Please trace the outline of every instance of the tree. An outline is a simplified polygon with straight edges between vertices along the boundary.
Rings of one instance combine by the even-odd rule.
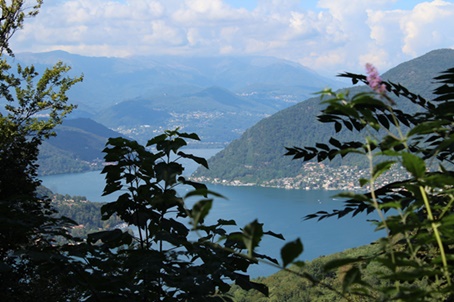
[[[377,228],[385,230],[387,235],[376,243],[380,246],[379,252],[355,258],[342,258],[326,264],[325,270],[343,269],[342,292],[382,301],[398,300],[403,301],[451,301],[454,297],[453,275],[454,267],[454,233],[452,228],[454,220],[454,173],[453,168],[454,152],[454,68],[446,70],[434,79],[439,85],[434,92],[437,97],[429,101],[396,83],[382,81],[373,65],[367,65],[368,76],[348,73],[340,75],[352,79],[353,84],[364,83],[371,87],[371,91],[352,95],[325,90],[321,93],[326,107],[318,118],[322,123],[332,123],[337,133],[344,127],[351,131],[365,134],[364,140],[342,142],[333,137],[327,142],[319,142],[315,146],[287,148],[287,154],[295,159],[324,161],[346,156],[365,156],[370,164],[370,178],[358,180],[366,193],[347,192],[337,195],[346,199],[344,208],[330,212],[318,212],[307,216],[308,219],[316,218],[321,219],[336,216],[340,218],[350,213],[354,216],[362,212],[378,212],[380,220],[375,222]],[[376,180],[385,173],[400,167],[407,171],[409,177],[377,188]],[[377,262],[385,269],[376,276],[382,281],[379,285],[367,283],[361,274],[361,268]],[[413,114],[400,111],[397,105],[404,101],[410,101],[421,109]],[[395,101],[391,94],[401,98]]]
[[[186,139],[199,140],[198,135],[179,132],[177,128],[149,140],[147,146],[143,146],[134,141],[123,138],[110,138],[105,151],[106,165],[102,173],[106,173],[106,185],[104,195],[115,193],[121,194],[114,201],[102,206],[103,219],[109,219],[114,213],[131,227],[133,232],[123,232],[118,229],[89,234],[84,257],[88,268],[84,279],[91,284],[92,290],[86,293],[86,300],[132,301],[221,301],[230,300],[227,294],[230,288],[230,283],[234,282],[244,289],[256,289],[267,295],[267,287],[251,281],[246,273],[249,265],[257,263],[257,259],[267,259],[276,263],[275,259],[252,252],[258,245],[263,235],[268,235],[283,239],[282,235],[263,231],[263,225],[254,220],[241,231],[228,232],[228,229],[236,225],[235,221],[219,219],[215,224],[209,225],[204,222],[213,202],[208,196],[221,197],[216,193],[209,191],[205,185],[188,180],[181,176],[185,167],[178,160],[183,158],[208,167],[205,159],[184,152],[179,149],[186,145]],[[182,198],[177,186],[188,186],[194,188]],[[197,202],[193,198],[203,198]],[[194,205],[188,208],[188,203]]]
[[[65,76],[70,68],[61,63],[45,70],[40,78],[33,65],[25,67],[18,65],[14,72],[6,57],[14,55],[9,46],[9,40],[17,30],[21,28],[26,17],[32,17],[37,14],[42,2],[38,0],[33,7],[27,7],[24,1],[0,1],[1,12],[0,25],[0,96],[4,107],[0,114],[0,260],[0,291],[6,300],[16,301],[25,301],[33,297],[33,291],[51,294],[55,291],[55,264],[63,258],[53,245],[53,238],[58,235],[67,236],[65,228],[71,221],[51,218],[54,211],[51,207],[50,201],[37,195],[36,191],[40,182],[37,178],[37,164],[38,148],[44,139],[54,135],[53,129],[75,107],[67,104],[66,92],[83,78],[72,78]]]

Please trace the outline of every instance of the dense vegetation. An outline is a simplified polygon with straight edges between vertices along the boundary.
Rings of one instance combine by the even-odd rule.
[[[317,96],[286,109],[262,120],[245,132],[240,139],[234,141],[223,150],[209,160],[210,170],[201,167],[196,171],[195,176],[211,179],[218,178],[230,181],[237,179],[244,182],[261,183],[273,179],[285,177],[294,177],[305,172],[300,164],[293,162],[283,156],[286,147],[305,145],[314,145],[323,138],[329,138],[335,134],[334,128],[317,120],[317,116],[325,106],[319,102],[321,97]],[[454,61],[454,50],[443,49],[430,52],[423,56],[400,65],[390,70],[383,75],[383,79],[388,79],[401,84],[411,91],[429,99],[433,96],[431,92],[435,87],[432,78],[442,71]],[[336,167],[343,164],[367,167],[369,163],[361,158],[352,156],[341,161],[337,158],[324,164]],[[401,96],[397,103],[400,110],[410,113],[420,109],[416,105]],[[344,128],[336,135],[338,140],[351,141],[356,139],[357,135]],[[352,95],[361,91],[367,91],[367,87],[358,87],[348,89]],[[396,95],[391,96],[397,100]]]
[[[185,301],[221,301],[230,288],[229,280],[246,289],[254,288],[266,294],[266,286],[250,281],[246,271],[249,266],[257,263],[256,257],[276,261],[264,255],[252,254],[260,239],[257,235],[283,236],[269,232],[264,232],[261,224],[255,221],[238,231],[226,231],[235,227],[235,221],[219,219],[215,225],[203,224],[212,202],[208,195],[219,196],[207,190],[205,186],[182,178],[183,167],[177,160],[182,157],[206,166],[206,160],[180,151],[189,139],[198,141],[198,135],[169,131],[152,139],[147,144],[153,152],[136,142],[119,137],[109,139],[105,152],[106,194],[126,189],[115,201],[101,206],[102,220],[118,217],[138,233],[118,229],[97,231],[84,238],[72,236],[70,230],[77,226],[76,222],[58,213],[37,179],[39,146],[47,139],[55,135],[55,129],[75,107],[68,104],[67,90],[83,79],[67,77],[70,68],[61,63],[39,73],[33,66],[12,68],[4,57],[14,55],[7,43],[15,31],[21,28],[25,18],[36,16],[43,1],[37,0],[34,7],[24,1],[0,1],[1,14],[0,23],[0,96],[6,102],[0,117],[1,138],[0,143],[0,270],[0,297],[2,301],[152,301],[176,300]],[[186,195],[197,199],[191,209],[174,188],[180,184],[195,188]],[[199,238],[190,231],[204,232],[207,236]],[[292,257],[285,256],[286,262]]]
[[[53,218],[54,211],[49,200],[38,197],[36,190],[40,182],[36,179],[37,169],[38,146],[46,139],[54,134],[53,129],[75,107],[68,104],[66,93],[75,84],[81,81],[80,77],[73,78],[66,76],[70,68],[59,62],[51,68],[47,69],[39,76],[33,66],[18,66],[14,70],[4,57],[14,55],[8,44],[15,31],[21,28],[25,18],[35,16],[43,1],[37,1],[33,4],[28,3],[25,10],[23,1],[0,1],[0,8],[2,12],[0,19],[0,96],[4,110],[0,117],[0,269],[0,293],[2,301],[29,301],[39,297],[50,300],[57,300],[61,297],[73,297],[73,290],[66,283],[70,277],[67,270],[70,262],[66,254],[62,254],[62,247],[53,244],[53,238],[60,236],[70,239],[67,227],[72,223],[66,219]],[[48,119],[40,119],[36,116],[41,113],[47,113]]]
[[[73,226],[71,229],[71,235],[79,237],[87,237],[88,234],[104,230],[110,230],[116,228],[121,228],[123,221],[117,217],[113,216],[106,220],[102,220],[101,209],[105,203],[95,202],[88,201],[84,196],[73,196],[58,194],[52,194],[48,196],[52,199],[52,205],[55,209],[59,217],[64,216],[78,223],[78,225]]]
[[[84,118],[78,118],[76,119],[68,119],[64,121],[62,125],[58,125],[55,129],[56,135],[43,142],[39,150],[38,165],[39,163],[38,173],[42,175],[83,172],[93,170],[100,170],[102,167],[102,150],[109,137],[119,136],[119,134],[90,119]]]
[[[335,260],[350,258],[357,258],[364,255],[377,253],[380,249],[376,243],[325,256],[320,257],[306,263],[303,267],[293,266],[289,268],[292,272],[284,270],[265,278],[261,277],[256,280],[268,286],[270,293],[269,298],[256,291],[245,291],[235,286],[232,288],[231,292],[236,302],[263,302],[267,301],[280,302],[320,302],[345,301],[346,299],[341,295],[344,276],[349,267],[348,266],[329,271],[325,269],[326,265]],[[383,285],[383,281],[378,279],[377,275],[384,272],[387,269],[376,263],[374,264],[360,267],[364,279],[369,283],[375,286],[379,285]],[[303,275],[310,276],[319,282],[317,287],[310,279],[301,277]]]
[[[300,286],[307,287],[305,280],[318,287],[313,298],[332,301],[337,296],[348,301],[365,300],[392,301],[450,301],[454,299],[453,273],[454,269],[454,173],[451,168],[454,158],[454,68],[444,71],[434,79],[436,87],[432,101],[414,93],[399,84],[382,80],[372,65],[367,66],[368,76],[348,73],[341,75],[351,79],[354,84],[361,82],[369,86],[371,91],[335,92],[328,89],[322,92],[323,104],[319,121],[333,126],[333,136],[312,146],[287,147],[287,155],[303,161],[316,160],[320,162],[359,154],[368,160],[370,176],[358,180],[367,189],[367,193],[347,192],[338,195],[348,200],[343,208],[329,212],[322,211],[308,215],[308,219],[342,218],[349,214],[376,211],[381,219],[372,222],[387,233],[374,246],[313,261],[310,265],[294,260],[304,251],[301,239],[295,239],[282,246],[280,262],[254,251],[265,235],[283,239],[283,235],[264,230],[264,226],[256,220],[238,230],[234,219],[219,219],[212,225],[204,223],[215,197],[221,197],[202,184],[182,177],[184,167],[178,161],[182,158],[191,160],[208,168],[207,160],[181,151],[189,140],[200,140],[196,134],[170,130],[149,140],[146,145],[122,137],[110,138],[104,151],[106,164],[102,172],[106,174],[105,195],[121,192],[117,199],[100,207],[103,221],[116,216],[135,231],[130,232],[117,229],[94,232],[83,238],[71,236],[70,229],[78,223],[58,214],[39,186],[36,164],[41,143],[55,134],[54,129],[74,107],[68,104],[67,91],[82,79],[65,76],[70,68],[60,63],[40,74],[32,67],[18,66],[14,72],[3,56],[14,55],[8,43],[10,37],[21,27],[25,17],[37,15],[42,2],[37,0],[34,7],[25,7],[22,1],[0,1],[2,12],[0,32],[0,95],[6,102],[4,113],[0,113],[0,171],[0,299],[9,301],[74,301],[232,301],[231,290],[233,283],[246,291],[254,289],[267,296],[270,290],[266,285],[249,280],[247,268],[261,261],[286,270],[278,277],[297,276]],[[407,171],[407,177],[380,187],[376,182],[378,177],[398,165]],[[398,107],[391,95],[401,96],[420,109],[409,113]],[[289,288],[285,293],[276,292],[275,299],[310,298]],[[342,130],[363,135],[348,141],[336,135]],[[176,189],[178,185],[194,189],[181,197]],[[233,291],[238,299],[246,298],[241,291]],[[47,119],[37,118],[45,112]]]

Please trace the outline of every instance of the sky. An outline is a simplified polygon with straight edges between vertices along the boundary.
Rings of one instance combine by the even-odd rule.
[[[454,0],[414,1],[410,0],[108,0],[45,0],[38,16],[26,20],[24,28],[14,36],[11,45],[15,52],[40,52],[62,50],[79,55],[119,57],[168,54],[190,56],[237,55],[250,55],[271,56],[297,62],[325,76],[333,76],[344,71],[363,72],[365,63],[372,63],[383,72],[403,62],[440,48],[454,48]]]

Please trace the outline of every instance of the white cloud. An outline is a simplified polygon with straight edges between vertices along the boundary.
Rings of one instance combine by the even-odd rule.
[[[333,75],[346,70],[362,72],[365,61],[374,63],[382,72],[399,63],[437,48],[454,47],[454,37],[449,30],[454,27],[454,4],[446,1],[411,1],[418,5],[395,8],[399,2],[395,0],[304,0],[304,9],[301,0],[259,0],[255,8],[242,8],[237,0],[235,7],[224,0],[141,0],[108,1],[104,0],[47,0],[38,17],[26,21],[24,29],[16,34],[13,46],[16,51],[46,51],[60,49],[85,55],[118,56],[157,54],[211,55],[220,54],[252,54],[276,56],[299,62],[322,73]],[[311,9],[307,6],[311,1],[315,4]]]
[[[404,42],[401,50],[406,54],[414,56],[418,55],[419,52],[431,50],[433,46],[445,44],[445,45],[454,46],[454,36],[452,32],[454,16],[454,3],[437,0],[432,2],[425,2],[416,6],[411,13],[406,16],[402,21],[401,26],[404,33]]]

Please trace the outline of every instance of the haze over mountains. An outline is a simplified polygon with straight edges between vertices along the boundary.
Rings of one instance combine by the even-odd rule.
[[[290,107],[262,120],[245,132],[240,139],[234,141],[223,150],[209,160],[210,171],[200,167],[195,173],[195,176],[202,177],[206,180],[217,178],[229,182],[236,180],[246,183],[260,184],[267,181],[287,177],[295,177],[303,172],[301,161],[292,161],[290,157],[283,157],[286,152],[285,147],[302,146],[314,146],[316,142],[327,142],[335,133],[332,125],[319,123],[316,118],[324,107],[320,103],[320,97],[314,97]],[[427,98],[431,97],[434,88],[432,78],[443,71],[454,66],[454,49],[440,49],[428,53],[420,57],[398,65],[382,75],[383,79],[388,79],[396,83],[400,83],[411,91]],[[398,100],[398,107],[404,111],[409,112],[416,110],[414,105],[406,100]],[[342,136],[345,141],[357,139],[356,134],[348,131],[341,131],[336,137]],[[364,87],[349,88],[352,93],[361,89],[369,89]],[[340,165],[340,161],[330,162],[324,164]],[[346,159],[345,163],[356,166],[357,162],[350,162]]]
[[[292,177],[301,172],[301,165],[283,156],[286,146],[306,146],[330,137],[334,132],[328,125],[321,125],[315,120],[321,109],[319,97],[306,98],[325,87],[338,88],[340,83],[330,81],[297,64],[272,58],[251,57],[243,58],[186,58],[176,57],[120,59],[112,58],[89,58],[58,51],[41,54],[19,54],[16,61],[34,64],[41,69],[58,60],[62,60],[73,67],[72,74],[76,75],[84,73],[84,82],[72,89],[70,100],[80,106],[72,117],[76,119],[66,121],[64,126],[58,128],[58,136],[43,146],[40,160],[42,173],[57,173],[76,172],[97,167],[95,163],[102,157],[101,151],[108,137],[125,135],[143,142],[165,129],[172,129],[178,126],[185,131],[198,133],[204,141],[202,147],[221,147],[234,140],[231,144],[210,161],[210,171],[199,169],[195,175],[211,178],[259,182],[282,177]],[[454,64],[454,50],[444,49],[431,52],[419,58],[401,64],[385,73],[383,77],[401,83],[412,91],[430,98],[430,83],[433,76]],[[107,127],[123,133],[114,132]]]
[[[181,57],[171,56],[122,58],[88,57],[70,54],[62,51],[54,51],[46,53],[22,53],[16,55],[16,62],[21,63],[34,64],[38,69],[42,69],[60,60],[72,67],[71,75],[84,75],[84,81],[72,88],[69,94],[71,101],[80,107],[71,117],[88,117],[108,127],[144,142],[159,131],[179,127],[188,132],[197,132],[206,145],[224,146],[232,140],[239,137],[242,132],[263,118],[305,99],[315,92],[329,86],[340,87],[339,83],[319,75],[305,67],[289,61],[267,57]]]
[[[143,143],[165,129],[180,127],[182,131],[198,133],[202,140],[200,147],[223,147],[261,119],[305,99],[313,93],[327,87],[340,87],[340,83],[323,77],[296,63],[269,57],[177,57],[173,56],[120,58],[86,57],[61,51],[55,51],[46,53],[26,53],[16,54],[15,63],[33,64],[39,72],[60,60],[71,67],[70,76],[84,75],[84,81],[73,87],[69,92],[70,102],[79,105],[63,126],[57,129],[58,136],[45,143],[41,148],[40,165],[41,174],[76,172],[98,167],[95,163],[102,157],[101,151],[108,137],[123,135],[136,139]],[[116,133],[108,129],[100,130],[104,126],[117,131]]]

